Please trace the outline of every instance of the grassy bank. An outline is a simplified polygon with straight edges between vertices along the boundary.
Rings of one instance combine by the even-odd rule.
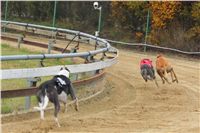
[[[17,60],[15,61],[2,61],[1,64],[2,69],[23,68],[32,68],[39,67],[40,63],[40,60]],[[1,44],[2,55],[19,55],[36,54],[40,54],[42,53],[35,51],[37,52],[33,52],[29,50],[24,48],[19,48],[21,49],[14,48],[10,46],[7,44]],[[63,58],[61,59],[45,59],[44,61],[44,65],[47,66],[63,65],[72,64],[72,61],[71,63],[70,59]]]
[[[20,98],[16,98],[2,99],[1,104],[1,109],[2,113],[11,113],[9,112],[24,110],[25,104],[25,97],[18,97]],[[2,69],[7,69],[26,68],[32,68],[39,67],[39,64],[40,60],[20,60],[16,61],[2,61],[1,64]],[[8,80],[1,80],[1,90],[6,90],[19,89],[28,87],[27,79],[10,79]],[[40,53],[36,51],[34,52],[30,51],[27,49],[23,48],[19,49],[15,48],[12,47],[7,44],[1,44],[1,50],[2,55],[16,55],[35,54],[40,54]],[[46,66],[50,66],[72,64],[70,60],[71,59],[45,59],[44,61],[44,65]],[[31,99],[31,104],[34,105],[36,104],[36,100],[35,96],[32,96]],[[49,77],[41,77],[41,82],[38,83],[38,84],[51,78],[51,76],[47,76]]]

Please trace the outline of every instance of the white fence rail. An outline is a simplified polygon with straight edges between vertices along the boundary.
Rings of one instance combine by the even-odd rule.
[[[8,79],[23,78],[38,77],[47,76],[56,75],[59,71],[62,66],[53,66],[51,67],[34,68],[18,69],[11,69],[1,70],[1,79]],[[114,65],[117,61],[118,54],[115,58],[106,60],[104,61],[96,62],[87,64],[71,65],[66,65],[66,67],[71,71],[69,72],[73,74],[75,73],[79,73],[93,71],[106,68],[107,67]]]
[[[16,55],[0,56],[1,61],[16,60],[24,60],[35,59],[56,58],[66,58],[79,57],[83,57],[87,58],[89,56],[94,55],[105,52],[113,52],[117,55],[112,59],[108,59],[104,61],[101,61],[87,64],[71,65],[66,65],[73,75],[73,73],[79,73],[93,71],[105,68],[110,66],[116,63],[117,61],[118,53],[117,49],[111,47],[109,43],[104,39],[91,35],[78,31],[71,30],[59,28],[50,27],[46,26],[38,25],[23,23],[8,21],[1,21],[3,27],[16,28],[15,25],[17,25],[23,32],[23,30],[27,30],[27,28],[31,28],[35,30],[33,31],[39,30],[43,32],[46,31],[62,32],[60,33],[65,34],[68,36],[69,34],[77,36],[82,36],[82,40],[84,38],[89,39],[91,44],[93,44],[97,41],[100,46],[104,46],[99,49],[91,51],[76,53],[53,54],[47,54],[27,55]],[[54,66],[50,67],[35,68],[17,69],[11,69],[1,70],[1,79],[6,79],[25,78],[38,77],[45,76],[56,75],[62,66]]]

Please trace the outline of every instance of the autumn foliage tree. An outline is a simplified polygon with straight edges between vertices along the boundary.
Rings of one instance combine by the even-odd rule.
[[[152,28],[155,29],[161,29],[165,27],[166,27],[167,22],[172,21],[174,17],[177,12],[179,11],[180,7],[180,2],[171,1],[167,1],[165,2],[150,2],[150,7],[152,14]]]
[[[147,22],[147,17],[148,11],[150,11],[149,32],[148,31],[147,43],[176,48],[184,50],[198,51],[197,45],[199,47],[200,37],[200,2],[196,1],[126,1],[99,1],[99,5],[101,5],[102,9],[102,17],[101,30],[100,37],[107,38],[117,40],[133,42],[144,42],[146,28]],[[97,28],[98,22],[99,11],[94,9],[92,1],[57,1],[56,22],[56,26],[65,28],[74,29],[92,34],[94,34],[94,32]],[[51,26],[53,17],[54,9],[54,1],[9,1],[8,3],[7,20],[31,23]],[[6,1],[1,1],[1,19],[5,18],[5,13]]]
[[[121,2],[115,1],[111,3],[112,13],[112,19],[114,19],[116,21],[121,24],[121,26],[130,28],[131,29],[134,31],[137,31],[138,29],[142,29],[144,25],[144,23],[146,19],[147,8],[145,8],[147,3],[145,2],[137,2],[131,1]]]
[[[133,37],[136,41],[137,42],[141,42],[144,37],[145,30],[146,15],[148,10],[147,6],[147,2],[139,1],[141,2],[131,1],[112,1],[111,4],[111,17],[113,21],[114,19],[114,24],[116,28],[120,28],[131,32],[132,33],[132,39]]]

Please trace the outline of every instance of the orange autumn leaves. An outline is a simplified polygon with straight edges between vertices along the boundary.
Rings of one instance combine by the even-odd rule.
[[[146,17],[146,14],[143,16],[145,14],[140,13],[140,12],[144,12],[148,10],[149,9],[151,10],[151,14],[152,28],[155,29],[165,28],[167,22],[173,19],[175,15],[180,9],[180,7],[181,3],[179,2],[174,1],[156,2],[143,2],[145,1],[139,2],[132,1],[126,2],[122,1],[118,2],[117,1],[113,1],[111,4],[112,10],[112,15],[113,19],[119,19],[124,22],[125,21],[127,21],[127,19],[124,13],[129,11],[136,10],[134,11],[139,13],[134,13],[136,14],[140,16],[140,17]]]
[[[155,29],[161,29],[165,27],[167,22],[168,22],[174,18],[175,14],[179,11],[181,2],[169,1],[165,1],[167,2],[150,2],[150,7],[152,14],[152,28]]]

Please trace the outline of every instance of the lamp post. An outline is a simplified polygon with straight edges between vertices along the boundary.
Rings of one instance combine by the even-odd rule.
[[[102,13],[102,9],[101,5],[100,8],[98,2],[94,2],[93,5],[93,6],[95,10],[99,10],[99,14],[98,27],[98,31],[95,32],[95,36],[99,36],[100,31],[101,27],[101,19]]]
[[[57,2],[56,0],[54,3],[54,11],[53,18],[53,22],[52,26],[55,27],[55,22],[56,14]]]
[[[6,1],[5,14],[4,20],[6,21],[7,19],[7,13],[8,5],[8,1]],[[6,30],[4,26],[4,28],[4,33]]]

